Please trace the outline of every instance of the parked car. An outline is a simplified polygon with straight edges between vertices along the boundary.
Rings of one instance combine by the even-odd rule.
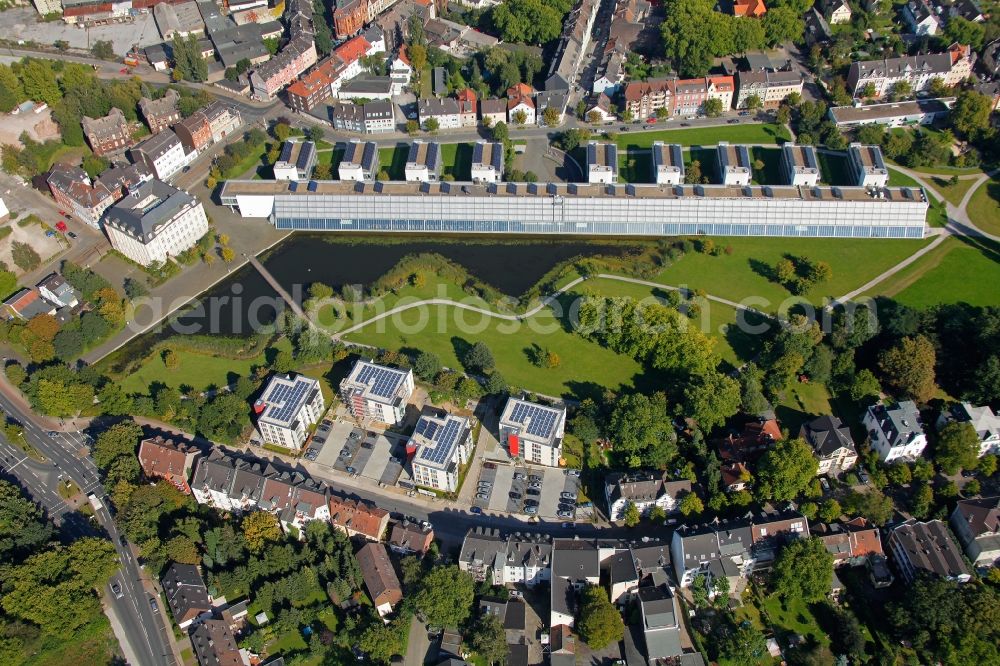
[[[398,464],[402,464],[402,463],[401,459],[395,456],[393,456],[389,458],[390,462],[391,463]]]
[[[561,510],[557,512],[557,516],[560,518],[572,518],[574,514],[570,511],[568,511]]]
[[[739,116],[744,117],[751,115],[749,111],[742,111],[738,113]]]
[[[529,498],[524,501],[525,506],[536,506],[536,508],[539,504],[538,500],[533,499]]]
[[[478,515],[481,515],[483,512],[481,508],[477,506],[474,506],[470,507],[470,513]]]
[[[45,232],[45,236],[48,237],[53,237],[57,236],[55,231],[50,229]]]
[[[515,500],[520,500],[522,496],[521,493],[515,492],[516,491],[512,491],[510,492],[509,493],[509,498]]]
[[[560,497],[567,499],[570,499],[575,501],[576,497],[576,494],[572,492],[566,491],[560,493]]]
[[[535,482],[540,482],[543,480],[541,476],[533,474],[528,477],[528,481]]]
[[[77,234],[71,231],[72,232],[68,232],[67,236],[72,239],[76,239],[78,237]]]
[[[351,452],[349,448],[345,447],[343,448],[342,448],[340,452],[339,457],[343,458],[347,458],[351,456]]]
[[[570,476],[579,477],[580,475],[580,470],[572,469],[566,469],[565,473]]]
[[[530,496],[539,496],[540,494],[540,490],[535,488],[530,488],[526,490],[526,494]]]
[[[156,599],[152,597],[151,596],[149,600],[150,606],[153,612],[158,612],[158,605]]]
[[[529,488],[538,489],[542,488],[542,484],[538,482],[532,482],[530,483],[529,484]]]
[[[738,119],[731,119],[726,122],[729,124],[736,124],[740,123],[740,120]]]
[[[357,471],[354,467],[350,466],[346,466],[346,471],[350,474],[354,475]]]
[[[573,523],[569,522],[565,522],[561,523],[561,528],[566,529],[572,529],[576,526]]]
[[[531,506],[526,506],[524,509],[524,513],[529,515],[533,515],[538,513],[538,507],[534,505],[529,505]]]
[[[117,582],[113,582],[110,587],[112,592],[117,599],[123,599],[124,595],[121,585]]]
[[[476,494],[476,499],[485,500],[489,500],[489,494],[480,492]]]
[[[57,230],[61,232],[66,232],[68,228],[67,229],[67,225],[62,221],[60,221],[55,224]]]
[[[680,126],[683,127],[689,127],[690,125],[690,123],[680,123]]]
[[[522,480],[526,479],[524,474],[519,472],[515,472],[513,475],[513,479],[516,480]]]

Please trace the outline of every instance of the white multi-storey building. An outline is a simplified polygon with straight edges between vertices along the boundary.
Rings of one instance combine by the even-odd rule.
[[[142,164],[154,173],[156,177],[162,180],[168,180],[191,162],[196,156],[196,152],[186,153],[181,141],[172,129],[165,129],[132,148],[130,152],[133,162]]]
[[[309,427],[319,421],[326,407],[324,398],[318,381],[301,375],[275,375],[270,380],[261,397],[255,402],[254,411],[257,416],[257,427],[265,443],[281,446],[297,451],[302,448],[309,434]]]
[[[412,370],[405,371],[378,365],[368,361],[360,360],[355,363],[351,373],[340,383],[340,394],[343,401],[353,416],[359,420],[369,419],[394,425],[403,420],[407,402],[414,389],[414,383]]]
[[[819,183],[820,173],[816,152],[812,146],[797,146],[791,143],[787,143],[782,146],[782,165],[785,175],[787,184],[798,186],[814,186]]]
[[[979,443],[979,457],[989,454],[1000,454],[1000,419],[989,406],[975,406],[968,402],[963,402],[953,405],[942,412],[936,424],[937,430],[941,429],[951,422],[964,423],[970,423],[976,432]]]
[[[457,488],[460,467],[468,462],[472,447],[472,430],[468,419],[450,414],[424,414],[419,419],[407,446],[408,452],[413,451],[411,462],[414,480],[417,485],[453,493]]]
[[[369,141],[365,142],[353,140],[346,144],[344,155],[338,167],[339,176],[341,181],[373,181],[379,170],[379,157],[377,143]]]
[[[441,156],[439,143],[433,142],[425,142],[417,140],[410,145],[409,152],[405,166],[405,180],[412,182],[435,182],[439,180],[441,169]]]
[[[418,101],[418,115],[420,124],[426,129],[428,120],[434,119],[438,124],[438,129],[455,129],[462,126],[459,103],[455,98],[425,98]]]
[[[511,397],[507,402],[499,422],[500,442],[506,446],[510,455],[537,464],[555,467],[560,465],[562,440],[564,433],[566,414],[565,407],[550,407]]]
[[[479,141],[474,146],[471,168],[471,177],[473,182],[480,183],[500,183],[504,174],[503,143]]]
[[[661,141],[656,141],[652,147],[652,167],[655,184],[662,184],[678,185],[683,184],[685,177],[685,170],[681,145],[675,144],[665,144]]]
[[[752,164],[748,148],[742,145],[731,145],[727,142],[720,142],[717,147],[717,158],[719,166],[719,174],[720,182],[724,185],[749,185],[752,175]]]
[[[870,406],[863,417],[863,424],[867,430],[872,447],[878,452],[880,459],[884,462],[891,462],[895,460],[913,460],[921,456],[927,444],[927,439],[922,427],[920,415],[915,404],[911,401],[904,401],[890,407],[880,404]]]
[[[953,44],[946,53],[916,55],[865,61],[855,61],[848,71],[847,89],[854,97],[879,98],[892,92],[897,83],[906,82],[914,94],[928,91],[933,81],[938,78],[946,87],[951,87],[967,79],[971,75],[976,56],[968,45]],[[869,83],[872,89],[866,91]]]
[[[283,146],[278,161],[274,164],[273,171],[275,180],[289,180],[300,181],[309,179],[317,161],[316,145],[309,141],[286,141]]]
[[[859,143],[851,143],[848,150],[849,165],[854,178],[855,185],[862,187],[885,187],[888,183],[888,170],[885,164],[880,147],[873,145],[863,145]]]
[[[618,179],[617,145],[613,143],[601,143],[594,141],[590,141],[587,146],[587,160],[588,182],[608,184],[616,183]]]
[[[133,189],[128,195],[107,211],[104,227],[112,246],[131,260],[144,266],[157,262],[164,262],[193,246],[208,230],[208,221],[202,204],[187,192],[173,187],[159,180],[150,180]]]

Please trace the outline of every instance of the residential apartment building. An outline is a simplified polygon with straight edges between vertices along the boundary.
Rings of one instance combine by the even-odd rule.
[[[476,183],[501,183],[504,173],[504,161],[503,144],[499,142],[489,142],[480,140],[474,145],[471,169],[471,180]]]
[[[238,108],[233,105],[218,101],[214,101],[196,113],[204,116],[208,121],[213,142],[217,143],[230,136],[243,125],[242,116]]]
[[[81,122],[84,134],[94,154],[100,156],[111,155],[123,152],[135,143],[132,138],[130,126],[122,111],[113,107],[107,116],[100,118],[91,118],[84,115]]]
[[[317,62],[317,53],[313,37],[314,33],[312,22],[312,4],[306,0],[287,0],[285,13],[289,26],[290,39],[276,56],[254,69],[249,76],[253,97],[260,101],[269,101],[281,90]]]
[[[102,172],[96,179],[111,192],[115,200],[119,199],[136,186],[153,178],[153,174],[143,164],[132,164],[125,166],[111,167]]]
[[[752,162],[748,147],[741,145],[731,145],[727,142],[720,142],[717,146],[717,160],[719,167],[719,182],[725,185],[749,185],[752,175]]]
[[[597,94],[603,93],[610,96],[616,93],[625,79],[625,55],[622,51],[615,49],[606,57],[600,69],[601,75],[595,77],[592,88],[592,93]]]
[[[477,527],[467,531],[458,560],[459,568],[471,574],[476,581],[489,581],[492,585],[522,584],[533,587],[550,579],[552,548],[551,537],[542,534],[522,533],[503,535],[497,529]]]
[[[616,184],[618,180],[618,165],[617,144],[609,142],[605,143],[590,141],[587,145],[587,167],[588,183]]]
[[[511,125],[532,125],[536,124],[536,109],[534,99],[529,96],[519,96],[521,95],[507,98],[507,123]]]
[[[433,98],[423,98],[418,100],[418,116],[421,127],[428,128],[427,122],[433,119],[437,123],[439,129],[454,129],[462,127],[459,103],[455,98]]]
[[[393,82],[393,94],[398,95],[402,94],[407,86],[409,86],[412,78],[413,69],[408,56],[405,44],[400,46],[396,56],[390,63],[389,75]]]
[[[1000,496],[959,500],[950,517],[950,524],[963,548],[966,555],[976,568],[987,568],[1000,565]]]
[[[636,590],[647,657],[653,664],[678,657],[684,652],[681,642],[680,607],[668,584],[665,581],[659,584],[652,584],[641,586]]]
[[[354,418],[358,420],[373,420],[394,425],[403,420],[407,403],[414,389],[413,370],[402,370],[377,365],[369,361],[359,360],[355,364],[350,373],[340,384],[340,397]]]
[[[763,0],[732,0],[732,10],[733,16],[760,19],[768,11]]]
[[[392,103],[387,100],[377,100],[360,105],[349,103],[337,103],[331,106],[331,113],[335,130],[347,131],[370,134],[394,131],[394,117]]]
[[[130,259],[144,266],[148,266],[155,262],[163,262],[189,248],[208,232],[208,221],[202,204],[187,192],[173,187],[159,180],[152,180],[141,184],[126,197],[107,211],[104,227],[112,246]]]
[[[162,589],[174,620],[178,627],[183,630],[187,628],[197,621],[212,616],[212,601],[198,566],[174,562],[169,567],[161,580]]]
[[[70,210],[74,216],[92,227],[99,229],[101,219],[105,211],[116,202],[116,195],[100,181],[92,182],[88,175],[81,168],[60,163],[55,163],[52,168],[46,182],[58,206]]]
[[[927,439],[922,427],[921,417],[915,404],[911,401],[904,401],[888,407],[882,404],[873,405],[868,408],[863,418],[863,423],[868,433],[870,442],[882,461],[888,463],[897,460],[914,460],[921,456],[927,444]]]
[[[849,428],[836,416],[826,415],[804,424],[800,428],[799,437],[809,444],[818,462],[817,474],[835,476],[853,468],[857,461],[857,451]]]
[[[952,537],[947,525],[938,519],[925,522],[909,522],[898,526],[890,532],[888,546],[897,568],[907,582],[912,584],[919,574],[924,573],[963,583],[971,580],[971,573],[963,558],[961,549]]]
[[[76,307],[79,303],[79,296],[75,289],[58,273],[51,273],[36,284],[40,296],[57,308],[71,308]]]
[[[383,50],[372,44],[364,36],[360,35],[349,40],[335,49],[329,57],[289,86],[287,92],[289,103],[293,109],[304,112],[310,111],[323,100],[331,96],[337,96],[345,83],[362,74],[364,70],[361,64],[361,58]]]
[[[334,36],[338,38],[346,37],[354,34],[361,30],[366,21],[368,0],[337,0],[333,5],[333,20]]]
[[[608,517],[610,521],[624,520],[627,508],[630,504],[636,506],[641,515],[647,515],[655,506],[669,513],[675,511],[679,496],[691,492],[691,482],[687,480],[667,480],[665,472],[644,472],[615,473],[605,476],[604,488],[608,509]]]
[[[237,459],[224,455],[219,449],[214,449],[207,457],[203,457],[198,460],[193,474],[191,478],[190,486],[196,501],[200,504],[204,504],[226,511],[235,509],[229,494],[235,480]]]
[[[437,182],[440,178],[442,164],[440,146],[437,142],[426,142],[417,140],[410,144],[408,157],[404,167],[405,180],[411,182]]]
[[[901,16],[912,34],[918,36],[934,36],[941,30],[943,21],[938,16],[931,5],[927,0],[910,0],[902,7]]]
[[[168,180],[190,163],[197,153],[187,153],[175,132],[168,128],[156,134],[130,149],[129,153],[133,162],[141,164],[161,180]]]
[[[297,534],[300,539],[305,539],[304,530],[307,523],[312,520],[327,521],[331,518],[328,502],[328,489],[324,483],[309,478],[298,472],[283,471],[266,477],[258,503],[258,508],[271,513],[277,517],[283,529],[288,533]]]
[[[476,94],[471,88],[466,88],[456,93],[456,99],[459,109],[459,119],[461,127],[476,127],[478,123],[478,99]]]
[[[326,407],[325,400],[317,380],[301,375],[279,375],[271,377],[262,395],[254,404],[253,409],[257,419],[257,428],[266,444],[281,446],[296,451],[300,450],[309,436],[310,427],[321,419]]]
[[[859,143],[851,143],[848,149],[848,155],[849,167],[853,176],[854,184],[859,187],[872,188],[881,188],[887,186],[889,176],[880,147],[876,145],[863,145]]]
[[[407,444],[407,452],[410,458],[414,481],[417,485],[447,492],[457,491],[460,466],[467,464],[473,447],[471,426],[468,419],[447,413],[421,415]]]
[[[979,443],[978,457],[988,454],[1000,454],[1000,419],[988,405],[982,406],[974,406],[968,402],[963,402],[952,405],[941,413],[936,424],[937,429],[940,430],[950,422],[965,423],[971,424],[976,433]]]
[[[847,0],[826,0],[821,3],[822,7],[822,14],[830,25],[849,24],[853,13]]]
[[[865,565],[871,557],[884,557],[879,529],[861,516],[843,523],[815,524],[811,527],[811,535],[821,540],[832,556],[834,567]]]
[[[374,76],[363,74],[343,83],[340,88],[337,95],[340,100],[355,100],[359,101],[380,100],[391,100],[393,87],[392,79],[387,76]]]
[[[341,181],[373,181],[376,177],[380,168],[378,148],[376,143],[371,141],[362,142],[357,140],[352,140],[347,143],[341,160],[338,166],[338,174]]]
[[[484,126],[493,127],[502,122],[507,124],[506,103],[503,99],[488,98],[481,101],[479,105],[481,118]]]
[[[782,147],[782,166],[787,184],[797,186],[804,186],[811,187],[819,184],[820,173],[816,151],[812,146],[797,146],[792,143],[785,143]]]
[[[297,141],[287,140],[283,145],[278,161],[273,166],[274,180],[282,180],[303,181],[309,179],[316,164],[317,159],[316,144],[310,141]]]
[[[156,436],[152,438],[145,438],[140,442],[138,454],[139,463],[144,475],[148,479],[165,479],[185,494],[192,495],[189,481],[196,461],[201,453],[199,449],[187,443]]]
[[[859,103],[849,106],[831,107],[828,111],[829,118],[840,128],[850,128],[873,124],[878,124],[891,128],[918,125],[929,125],[940,119],[947,117],[955,101],[953,97],[936,99],[920,99],[912,101],[871,104],[864,105]]]
[[[180,96],[174,89],[168,89],[164,96],[155,100],[144,97],[139,100],[138,106],[151,132],[155,134],[167,128],[181,120],[181,116],[178,106]]]
[[[565,111],[569,99],[566,93],[559,91],[543,91],[537,93],[534,100],[536,110],[535,121],[540,126],[557,126],[563,123],[565,116]],[[546,118],[546,111],[551,108],[554,113],[549,113],[548,121]]]
[[[394,606],[403,600],[401,586],[394,570],[387,551],[383,544],[375,542],[365,544],[356,554],[357,559],[365,585],[374,606],[380,617],[384,617],[392,612]]]
[[[509,538],[495,528],[477,526],[472,528],[466,533],[457,563],[461,571],[469,573],[476,582],[490,581],[491,584],[502,585],[503,573],[502,563],[506,557],[506,549]]]
[[[652,147],[652,161],[651,159],[653,181],[657,184],[679,185],[684,183],[685,177],[685,171],[682,148],[679,144],[665,144],[661,141],[655,141]]]
[[[191,633],[190,637],[193,650],[198,663],[207,666],[239,666],[245,663],[239,646],[227,621],[216,619],[206,619],[197,626]]]
[[[173,130],[180,142],[185,152],[190,155],[196,156],[213,143],[211,128],[206,116],[199,111],[175,124]]]
[[[792,93],[802,94],[804,81],[800,73],[793,71],[756,71],[744,72],[737,72],[736,79],[737,90],[735,109],[747,109],[747,100],[755,94],[760,100],[764,109],[775,109]]]
[[[846,89],[855,97],[880,98],[890,93],[896,84],[903,82],[908,83],[914,94],[928,91],[933,80],[940,79],[945,86],[952,87],[968,78],[972,72],[972,67],[975,61],[975,55],[968,46],[954,44],[944,53],[918,55],[853,62],[849,69]],[[872,95],[862,93],[870,83]]]
[[[56,307],[42,298],[38,288],[22,288],[3,301],[3,312],[5,317],[9,319],[17,319],[29,321],[36,316],[44,314],[56,315]]]
[[[573,627],[578,610],[578,595],[587,585],[598,585],[600,581],[602,559],[612,557],[615,551],[615,544],[605,544],[589,539],[557,538],[552,541],[552,553],[550,583],[550,608],[549,625],[553,632],[561,625]]]
[[[668,79],[655,79],[642,82],[630,82],[625,86],[624,95],[625,108],[629,111],[634,119],[643,119],[656,116],[656,112],[660,109],[666,109],[669,115],[673,115],[674,106],[672,81]]]
[[[672,103],[673,103],[672,115],[683,116],[690,116],[705,113],[704,103],[710,99],[719,99],[723,110],[731,109],[735,87],[733,76],[718,76],[689,79],[679,79],[666,82],[673,87]]]
[[[390,550],[401,555],[416,555],[422,558],[427,552],[434,541],[434,531],[427,523],[419,524],[404,520],[393,525],[388,541]]]
[[[501,445],[505,445],[510,456],[514,458],[519,457],[528,462],[553,467],[559,466],[561,455],[566,416],[566,407],[551,407],[512,397],[507,402],[499,420],[499,432]]]
[[[589,47],[593,29],[601,4],[598,0],[579,0],[563,21],[563,30],[555,55],[552,59],[545,81],[544,90],[552,92],[569,93],[578,82],[577,78],[583,61]]]
[[[380,541],[387,529],[389,521],[389,512],[359,500],[343,499],[331,495],[329,499],[329,513],[331,522],[334,527],[351,537],[361,537],[370,541]]]

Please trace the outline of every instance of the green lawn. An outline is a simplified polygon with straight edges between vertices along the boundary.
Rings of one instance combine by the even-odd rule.
[[[253,168],[256,174],[258,169],[265,169],[265,164],[264,157],[268,150],[269,145],[267,141],[254,147],[250,154],[230,170],[222,174],[223,180],[240,178]],[[272,173],[268,172],[266,176],[270,177]]]
[[[796,600],[788,603],[788,608],[783,607],[781,602],[774,596],[764,598],[760,602],[760,609],[765,623],[769,625],[778,632],[799,634],[813,641],[825,645],[829,645],[830,640],[826,633],[820,628],[817,621],[809,607],[804,601]]]
[[[818,152],[817,157],[819,164],[823,183],[828,185],[837,186],[850,186],[855,184],[851,175],[846,154],[834,154],[827,152]]]
[[[632,386],[645,370],[634,360],[617,354],[564,329],[562,323],[548,307],[524,322],[505,321],[446,306],[413,308],[391,318],[377,321],[348,336],[348,340],[394,350],[415,349],[435,353],[446,367],[461,368],[457,350],[477,341],[484,341],[493,352],[498,370],[511,385],[550,395],[598,395],[603,388],[620,389]],[[556,368],[538,368],[528,361],[528,352],[535,344],[558,354],[563,362]]]
[[[630,152],[620,151],[619,156],[619,181],[627,183],[653,183],[652,168],[652,157],[650,152],[646,149],[638,149]]]
[[[947,214],[944,206],[932,193],[926,192],[930,203],[927,218],[927,222],[930,227],[945,227],[947,222]],[[897,170],[890,168],[888,182],[889,186],[896,187],[922,187],[921,184],[911,177]]]
[[[161,354],[154,354],[141,368],[124,379],[121,384],[125,392],[147,394],[152,383],[159,382],[175,387],[187,385],[197,390],[204,390],[210,386],[221,386],[226,384],[230,373],[242,376],[250,375],[252,367],[265,362],[262,354],[250,359],[233,359],[179,350],[180,366],[173,370],[166,369]],[[285,338],[274,345],[279,349],[290,350],[290,344]]]
[[[387,171],[391,180],[397,181],[401,181],[405,179],[405,167],[409,152],[409,143],[397,143],[396,147],[385,147],[379,149],[379,154],[381,169]]]
[[[442,175],[452,175],[456,181],[471,181],[471,167],[473,148],[473,143],[441,143]]]
[[[766,185],[783,185],[787,183],[781,165],[781,151],[773,148],[765,148],[757,146],[751,149],[751,159],[754,163],[759,160],[764,165],[762,169],[754,169],[753,174],[753,182],[757,184]]]
[[[927,178],[932,186],[950,203],[955,206],[959,206],[964,196],[976,181],[974,178],[969,178],[959,179],[956,185],[950,185],[950,177],[940,176],[932,176]]]
[[[908,305],[920,308],[945,303],[965,302],[979,306],[1000,306],[1000,293],[995,286],[1000,283],[1000,252],[995,244],[985,242],[977,245],[972,239],[967,242],[957,238],[949,238],[919,260],[874,289],[871,294],[891,296]]]
[[[790,387],[785,390],[781,400],[774,406],[777,417],[783,428],[787,428],[791,436],[796,436],[802,424],[819,416],[834,413],[830,393],[824,385],[816,382],[804,383],[793,382]]]
[[[120,651],[109,622],[104,615],[98,614],[90,623],[77,630],[71,639],[61,639],[53,637],[43,638],[39,641],[30,643],[27,647],[31,656],[24,662],[41,666],[62,666],[66,664],[98,664],[113,663],[120,660]],[[5,659],[3,663],[11,663]]]
[[[831,280],[816,286],[806,296],[812,303],[820,303],[824,296],[837,297],[865,283],[923,247],[930,240],[827,239],[732,237],[716,237],[716,246],[731,246],[734,253],[715,257],[694,252],[687,254],[657,276],[656,282],[704,290],[709,294],[738,301],[748,297],[762,297],[769,302],[752,304],[759,310],[770,312],[792,295],[783,287],[764,276],[786,254],[829,262],[833,275]]]
[[[980,185],[971,198],[966,209],[970,219],[978,228],[995,235],[1000,235],[1000,179],[994,178]]]
[[[727,125],[697,128],[673,129],[637,132],[624,132],[618,134],[616,141],[620,149],[650,148],[655,141],[662,141],[666,143],[675,143],[686,146],[701,145],[713,145],[721,141],[728,141],[733,143],[766,144],[780,143],[791,139],[785,127],[774,124],[747,124]]]

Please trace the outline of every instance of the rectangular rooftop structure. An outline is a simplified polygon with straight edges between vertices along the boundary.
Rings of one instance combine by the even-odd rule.
[[[220,194],[221,202],[249,218],[269,218],[276,228],[355,233],[360,232],[643,236],[720,235],[804,237],[923,238],[928,203],[922,189],[915,187],[889,188],[874,192],[858,187],[725,186],[715,185],[662,186],[649,184],[593,185],[577,183],[503,183],[499,184],[386,182],[364,183],[315,180],[309,189],[284,182],[245,180],[225,182]]]
[[[474,183],[498,183],[502,180],[503,172],[503,144],[496,142],[477,141],[474,147],[471,168],[471,178]]]
[[[355,363],[351,373],[340,383],[340,394],[344,403],[356,419],[370,419],[389,424],[395,424],[403,420],[406,404],[414,388],[414,383],[412,370],[403,370],[378,365],[368,361],[360,360]]]
[[[717,147],[717,158],[719,166],[720,182],[724,185],[749,185],[752,175],[751,160],[748,148],[742,145],[731,145],[727,142],[720,142]]]
[[[318,381],[301,375],[275,375],[269,381],[262,395],[254,404],[254,411],[257,416],[257,425],[264,442],[296,450],[300,449],[308,436],[308,428],[320,419],[325,409],[325,402]]]
[[[538,464],[558,467],[561,456],[561,447],[565,424],[566,412],[565,407],[552,407],[510,397],[499,420],[499,428],[501,444],[506,445],[511,456],[516,457]]]
[[[859,143],[851,143],[848,149],[848,155],[850,166],[856,186],[868,188],[874,187],[878,188],[887,186],[889,176],[880,147],[876,145],[863,145]]]
[[[787,184],[798,186],[815,186],[819,183],[820,173],[816,151],[812,146],[798,146],[791,143],[785,143],[782,147],[782,165]]]
[[[890,127],[906,126],[916,124],[929,125],[939,118],[947,116],[955,102],[955,97],[942,98],[872,104],[831,107],[828,112],[829,118],[840,128],[847,128],[870,124],[878,124]]]
[[[409,182],[437,182],[440,176],[441,162],[440,145],[435,142],[426,142],[417,139],[411,144],[405,167],[405,179]]]
[[[597,183],[610,184],[617,183],[618,175],[617,145],[613,143],[603,143],[592,141],[587,144],[587,155],[588,183]]]
[[[355,139],[346,144],[344,155],[338,167],[340,181],[373,181],[380,168],[377,144],[372,141],[362,142]]]
[[[471,439],[471,428],[468,419],[450,414],[422,414],[407,445],[407,452],[411,459],[414,481],[418,485],[454,493],[457,488],[458,478],[460,466],[468,462],[472,444]]]
[[[655,141],[652,147],[652,161],[653,181],[657,184],[681,185],[684,181],[685,173],[683,155],[681,146],[677,144],[666,144],[661,141]]]
[[[309,141],[286,141],[283,146],[282,151],[278,160],[273,167],[275,180],[296,181],[309,180],[317,159],[316,147],[314,143]]]

